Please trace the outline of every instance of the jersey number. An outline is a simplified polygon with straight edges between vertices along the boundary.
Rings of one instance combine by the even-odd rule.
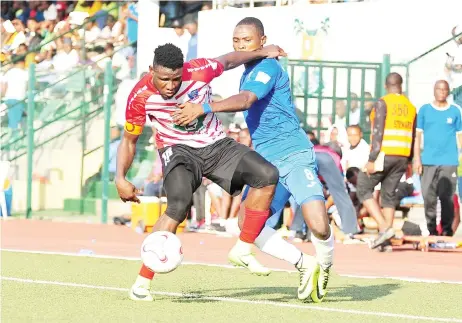
[[[162,158],[164,162],[164,166],[165,168],[170,161],[170,157],[172,156],[172,149],[171,147],[169,148],[162,154]]]
[[[312,171],[308,169],[304,169],[305,176],[309,183],[307,186],[309,188],[314,187],[312,186],[316,185],[315,178]]]

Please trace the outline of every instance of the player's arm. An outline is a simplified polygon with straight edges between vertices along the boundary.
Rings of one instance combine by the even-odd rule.
[[[387,110],[386,103],[382,100],[378,100],[374,105],[375,113],[375,117],[372,132],[371,150],[370,152],[368,161],[371,163],[375,162],[381,150],[384,133]]]
[[[136,152],[136,146],[138,138],[141,134],[146,120],[146,114],[144,102],[135,97],[134,97],[133,90],[128,99],[126,111],[126,121],[122,139],[117,152],[116,174],[115,183],[121,200],[125,202],[130,201],[139,203],[140,202],[136,195],[140,193],[133,184],[129,182],[126,178],[127,173],[134,159]]]
[[[286,53],[278,46],[274,45],[264,46],[261,50],[252,51],[250,52],[234,51],[216,58],[214,59],[219,62],[223,65],[225,71],[235,68],[241,65],[245,64],[254,60],[266,58],[276,58],[280,56],[286,56]]]

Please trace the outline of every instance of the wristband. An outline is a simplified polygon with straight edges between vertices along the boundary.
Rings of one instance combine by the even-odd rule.
[[[212,111],[212,109],[210,105],[211,104],[205,103],[201,106],[203,107],[204,114],[211,113]]]

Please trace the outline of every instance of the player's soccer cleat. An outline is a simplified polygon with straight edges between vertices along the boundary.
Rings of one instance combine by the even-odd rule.
[[[129,292],[129,297],[131,300],[138,301],[153,301],[153,297],[151,293],[149,288],[145,286],[141,286],[134,284],[131,288]]]
[[[320,270],[320,267],[318,263],[315,258],[309,255],[303,254],[299,262],[296,267],[299,272],[299,276],[298,299],[305,300],[309,298],[314,289],[316,291],[316,286]]]
[[[258,262],[253,253],[243,254],[235,247],[232,248],[228,255],[228,260],[235,266],[247,268],[252,273],[259,276],[267,276],[272,272],[267,268]]]
[[[313,302],[318,303],[322,302],[327,293],[327,287],[330,275],[330,271],[331,267],[324,269],[321,266],[316,286],[316,288],[312,291],[311,296],[311,298]]]

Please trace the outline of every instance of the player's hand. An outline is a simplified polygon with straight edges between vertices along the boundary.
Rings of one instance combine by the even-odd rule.
[[[123,202],[131,202],[140,203],[140,201],[137,195],[141,194],[141,191],[137,189],[134,185],[125,179],[120,179],[122,180],[116,180],[115,184],[118,192],[119,196]]]
[[[287,54],[283,49],[276,45],[269,45],[264,47],[261,50],[265,53],[267,58],[277,58],[281,56],[287,57]]]
[[[415,159],[413,163],[413,168],[415,173],[418,173],[416,174],[421,175],[422,173],[422,168],[423,170],[422,164],[420,159]]]
[[[366,171],[368,175],[372,174],[376,172],[375,170],[375,166],[374,162],[368,162],[366,165]]]
[[[173,120],[174,123],[181,126],[185,126],[204,114],[204,112],[203,108],[201,104],[196,104],[189,102],[185,102],[185,103],[177,105],[177,106],[180,110],[174,112],[172,116]]]

